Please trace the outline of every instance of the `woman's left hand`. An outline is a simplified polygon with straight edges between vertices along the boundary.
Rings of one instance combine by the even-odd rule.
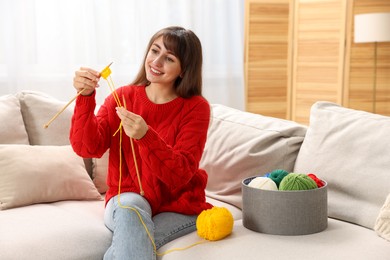
[[[142,117],[129,111],[122,107],[116,107],[116,112],[119,118],[121,119],[123,128],[127,136],[138,140],[140,139],[145,135],[148,130],[148,126]]]

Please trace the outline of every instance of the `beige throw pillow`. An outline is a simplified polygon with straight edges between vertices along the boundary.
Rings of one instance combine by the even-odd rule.
[[[383,206],[382,207],[378,217],[375,224],[374,229],[378,235],[387,240],[390,241],[390,194],[389,194]]]
[[[43,126],[58,112],[62,109],[67,102],[60,101],[50,96],[40,92],[30,91],[23,91],[18,94],[21,105],[21,110],[31,145],[69,145],[69,136],[72,114],[73,116],[74,102],[52,122],[49,127],[45,129]]]
[[[70,146],[41,146],[19,145],[0,145],[0,208],[1,210],[39,203],[51,202],[65,200],[101,200],[102,198],[87,173],[82,159],[74,153]]]
[[[29,141],[31,145],[67,145],[70,143],[69,138],[70,129],[72,114],[73,116],[74,103],[70,104],[47,128],[42,127],[68,103],[66,102],[60,101],[44,93],[35,91],[29,91],[25,90],[17,94],[21,104],[21,110],[25,124],[25,127],[28,134]],[[92,175],[92,160],[86,157],[84,161],[86,168],[90,176]]]
[[[304,138],[306,131],[306,127],[290,121],[276,118],[268,117],[241,111],[221,105],[216,104],[212,106],[212,116],[207,139],[202,159],[199,166],[208,172],[208,183],[206,189],[206,195],[212,198],[226,202],[240,208],[242,207],[241,188],[241,182],[246,178],[257,175],[263,175],[275,169],[283,169],[287,171],[292,171],[298,152]]]
[[[390,152],[390,117],[383,116],[362,111],[345,108],[331,102],[318,102],[312,106],[310,117],[310,125],[295,164],[294,172],[312,172],[328,182],[328,213],[330,217],[354,223],[373,229],[376,219],[390,189],[390,160],[388,156]]]
[[[28,136],[25,128],[21,112],[20,104],[18,98],[14,95],[7,95],[5,96],[1,96],[0,99],[0,144],[29,144]]]

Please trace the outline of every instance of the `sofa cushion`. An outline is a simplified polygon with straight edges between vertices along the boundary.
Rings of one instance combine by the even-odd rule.
[[[375,224],[374,229],[378,235],[387,240],[390,241],[390,194],[389,194],[383,206],[382,207],[378,217]]]
[[[310,125],[296,162],[294,172],[311,172],[328,182],[328,216],[361,225],[373,229],[376,219],[390,189],[390,161],[387,155],[390,154],[390,144],[389,140],[390,126],[390,118],[376,114],[345,108],[329,102],[318,102],[312,106],[310,117]]]
[[[29,140],[31,145],[69,145],[69,136],[71,120],[73,113],[73,103],[68,107],[52,122],[48,128],[44,128],[45,124],[67,104],[41,92],[29,91],[23,91],[18,94],[21,105],[21,109],[25,126],[28,134]]]
[[[107,183],[106,181],[108,170],[108,166],[109,150],[107,150],[103,155],[101,158],[92,158],[92,174],[93,182],[100,193],[105,193],[108,189]]]
[[[208,172],[208,181],[206,193],[209,197],[229,203],[240,208],[242,207],[241,188],[241,182],[246,178],[257,175],[262,175],[276,169],[283,169],[287,171],[292,171],[298,151],[306,133],[306,127],[290,121],[281,119],[263,116],[242,111],[217,104],[212,106],[212,116],[204,152],[199,166]]]
[[[175,251],[157,258],[159,260],[188,260],[211,259],[235,260],[239,259],[248,260],[292,260],[303,259],[328,260],[332,259],[339,260],[384,260],[389,259],[390,251],[389,243],[385,240],[378,237],[372,230],[349,223],[333,219],[329,219],[328,228],[324,231],[309,235],[295,236],[289,236],[273,235],[254,232],[248,229],[243,226],[242,220],[235,221],[233,231],[231,235],[219,241],[202,241],[195,231],[179,239],[174,240],[159,249],[159,254],[172,250],[188,247],[201,241],[204,243],[179,252]]]
[[[84,260],[103,259],[103,255],[110,245],[112,240],[112,232],[106,228],[103,221],[104,209],[104,201],[68,201],[70,200],[51,203],[43,203],[7,210],[0,212],[0,259],[16,260],[47,260],[51,259],[62,260]]]
[[[0,144],[29,144],[28,136],[25,128],[21,112],[20,105],[18,98],[14,95],[0,96],[0,123],[1,121],[0,128]]]
[[[101,195],[96,189],[92,181],[87,173],[82,159],[74,153],[70,146],[41,146],[19,145],[0,145],[0,209],[6,209],[28,205],[36,203],[51,202],[63,200],[102,200]]]
[[[26,130],[27,130],[29,142],[32,145],[66,145],[70,144],[69,138],[71,119],[73,114],[74,104],[70,104],[47,128],[43,128],[67,103],[58,100],[44,93],[35,91],[26,91],[18,92],[16,96],[20,99],[21,109]],[[89,175],[92,176],[92,160],[89,158],[84,158],[85,166]]]

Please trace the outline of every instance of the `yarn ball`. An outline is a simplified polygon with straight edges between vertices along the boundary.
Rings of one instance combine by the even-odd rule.
[[[254,188],[266,190],[278,190],[276,183],[271,179],[267,177],[256,177],[249,182],[248,186]]]
[[[290,173],[282,169],[278,169],[273,171],[272,171],[269,176],[269,178],[273,180],[276,184],[278,188],[280,184],[280,183],[284,177],[288,175]]]
[[[214,241],[219,240],[224,238],[232,233],[234,219],[231,213],[227,208],[214,206],[213,208],[207,210],[203,210],[198,217],[196,222],[197,232],[200,237],[209,240]]]
[[[316,182],[318,188],[323,187],[324,185],[323,181],[316,176],[315,174],[311,173],[309,173],[308,176]]]
[[[269,177],[271,173],[269,172],[265,174],[264,177]]]
[[[280,184],[279,189],[280,190],[306,190],[318,188],[316,182],[307,175],[305,174],[295,173],[291,173],[284,177]]]

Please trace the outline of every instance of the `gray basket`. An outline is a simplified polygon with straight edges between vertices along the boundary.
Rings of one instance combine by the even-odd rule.
[[[257,232],[278,235],[303,235],[315,233],[325,230],[328,224],[327,209],[327,184],[325,181],[323,187],[309,190],[289,191],[283,191],[265,190],[254,188],[248,186],[251,180],[257,177],[257,176],[243,180],[242,184],[243,216],[243,225],[247,228]]]

